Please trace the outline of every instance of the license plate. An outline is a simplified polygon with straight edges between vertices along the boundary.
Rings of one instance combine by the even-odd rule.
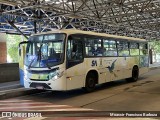
[[[40,90],[44,89],[43,86],[36,86],[36,89],[40,89]]]

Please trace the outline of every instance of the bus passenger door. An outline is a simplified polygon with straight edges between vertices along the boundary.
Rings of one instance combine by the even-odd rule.
[[[67,86],[67,90],[83,87],[84,82],[85,78],[85,70],[83,60],[84,62],[83,49],[83,40],[82,42],[81,38],[75,38],[71,36],[68,37],[66,58],[67,56],[66,63],[66,74]]]

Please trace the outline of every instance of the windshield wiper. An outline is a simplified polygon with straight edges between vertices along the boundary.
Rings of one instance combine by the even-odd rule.
[[[47,59],[46,63],[45,63],[48,68],[50,69],[52,68],[48,65],[48,61]]]
[[[37,62],[38,60],[41,61],[41,48],[43,44],[42,42],[41,44],[38,52],[38,55]]]
[[[43,43],[41,43],[38,53],[38,57],[37,62],[39,59],[39,64],[41,60],[41,54],[42,56],[41,51],[41,50]],[[48,64],[48,59],[45,63],[48,68],[51,69],[51,68]]]
[[[31,66],[34,61],[36,57],[33,59],[32,60],[29,65],[28,68],[29,70],[31,67]]]

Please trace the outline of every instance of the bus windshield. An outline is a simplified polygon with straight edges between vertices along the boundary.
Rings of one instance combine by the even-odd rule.
[[[57,33],[52,34],[38,35],[32,36],[30,37],[28,42],[27,44],[25,60],[25,65],[29,67],[28,68],[34,67],[38,68],[39,67],[46,68],[46,67],[50,69],[50,68],[63,62],[64,56],[64,46],[65,34]]]

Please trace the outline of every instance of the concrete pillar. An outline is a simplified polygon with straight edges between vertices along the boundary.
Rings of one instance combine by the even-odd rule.
[[[151,49],[149,49],[149,54],[150,64],[153,64],[153,50]]]
[[[7,51],[6,38],[6,34],[4,33],[0,33],[0,65],[2,63],[6,63],[7,61]]]

